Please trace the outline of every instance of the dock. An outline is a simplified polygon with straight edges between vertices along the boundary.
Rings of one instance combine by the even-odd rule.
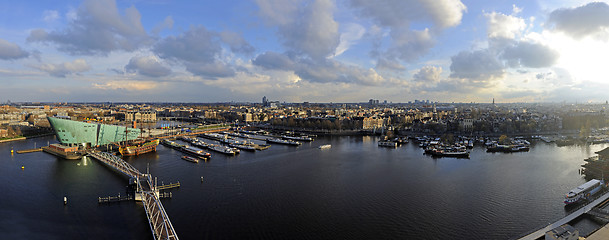
[[[544,236],[546,232],[547,232],[555,228],[568,223],[580,216],[584,214],[588,213],[593,210],[597,206],[605,201],[609,198],[609,192],[607,192],[602,195],[588,204],[585,205],[579,209],[568,215],[560,219],[555,222],[535,231],[524,236],[518,239],[523,240],[533,240],[538,239]]]
[[[134,200],[134,196],[130,195],[122,196],[120,194],[117,196],[116,196],[98,197],[98,202],[99,204],[104,203],[109,203],[125,201],[129,201]]]
[[[41,148],[33,148],[35,149],[30,149],[15,151],[19,154],[29,153],[36,152],[40,152],[44,150]]]
[[[142,173],[131,165],[115,155],[105,152],[88,151],[88,155],[103,163],[109,167],[131,178],[134,178],[137,185],[137,189],[134,198],[137,201],[143,201],[144,208],[154,239],[179,239],[168,216],[160,200],[162,198],[168,198],[173,195],[170,193],[160,193],[157,185],[155,184],[151,175]],[[117,198],[107,197],[108,202],[121,200],[120,196]],[[166,190],[167,188],[179,186],[179,183],[175,184],[164,185]],[[99,198],[98,201],[106,201],[102,200]]]
[[[180,186],[180,182],[176,182],[178,183],[172,183],[164,185],[161,185],[157,186],[157,190],[164,190],[174,188],[179,188]]]

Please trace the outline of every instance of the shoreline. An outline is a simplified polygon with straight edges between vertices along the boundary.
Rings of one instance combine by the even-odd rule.
[[[41,134],[29,136],[26,136],[14,138],[0,140],[0,143],[4,143],[9,142],[18,141],[30,139],[42,137],[55,135],[55,133],[45,133]]]

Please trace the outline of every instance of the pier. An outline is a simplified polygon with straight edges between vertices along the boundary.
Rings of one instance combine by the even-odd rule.
[[[157,188],[156,189],[160,191],[160,190],[164,190],[174,188],[179,188],[180,186],[180,182],[176,182],[178,183],[172,183],[164,185],[157,186]]]
[[[35,152],[40,152],[44,150],[41,148],[35,148],[33,149],[22,150],[16,151],[18,154],[30,153]]]
[[[123,201],[127,201],[134,200],[134,197],[131,195],[121,196],[120,194],[117,196],[116,196],[98,197],[98,203],[110,203]]]
[[[523,240],[533,240],[538,239],[544,236],[546,232],[547,232],[555,228],[568,223],[580,216],[587,213],[591,212],[597,206],[605,201],[609,198],[609,192],[607,192],[602,195],[588,204],[585,205],[579,209],[559,220],[518,239]]]
[[[178,239],[177,235],[165,210],[160,200],[163,197],[171,197],[171,194],[164,193],[160,194],[159,191],[159,187],[154,183],[150,174],[144,174],[140,172],[131,165],[120,158],[107,152],[96,152],[90,151],[89,155],[115,170],[128,176],[128,177],[136,179],[137,189],[136,194],[134,199],[143,202],[144,207],[154,239]],[[98,198],[99,203],[112,202],[126,200],[120,196],[116,197]],[[179,182],[175,184],[162,185],[160,189],[167,189],[180,186]]]

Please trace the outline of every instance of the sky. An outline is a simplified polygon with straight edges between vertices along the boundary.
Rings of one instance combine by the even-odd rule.
[[[227,0],[223,1],[119,0],[16,1],[0,0],[0,102],[213,102],[260,102],[263,96],[279,102],[366,102],[371,99],[398,103],[419,100],[450,102],[541,102],[605,102],[609,97],[609,3],[580,0],[470,0],[311,0]]]

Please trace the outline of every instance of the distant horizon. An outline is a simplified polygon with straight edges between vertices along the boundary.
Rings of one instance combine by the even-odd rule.
[[[108,104],[106,103],[115,104],[262,104],[262,102],[234,101],[222,102],[166,102],[144,101],[140,102],[134,101],[101,101],[81,102],[77,101],[71,102],[35,101],[12,101],[9,103],[5,102],[1,102],[0,105],[15,104],[91,104]],[[428,103],[402,102],[392,102],[373,104],[366,102],[306,102],[308,101],[300,102],[286,102],[278,101],[282,104],[350,104],[373,105],[405,104],[429,105],[432,104],[492,104],[494,102],[436,102],[436,101]],[[593,105],[600,104],[609,104],[606,102],[578,102],[576,101],[572,102],[563,101],[559,102],[495,102],[494,104],[585,104],[589,104]]]

